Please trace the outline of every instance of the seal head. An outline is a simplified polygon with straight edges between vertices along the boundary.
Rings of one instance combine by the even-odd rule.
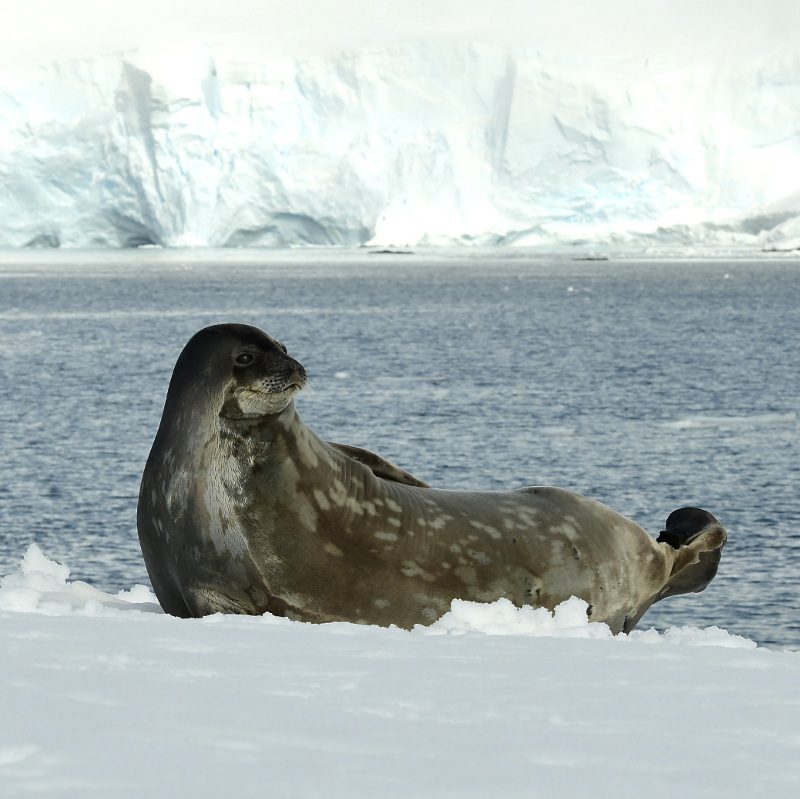
[[[194,396],[198,402],[218,403],[219,416],[232,420],[253,419],[282,412],[289,404],[294,394],[306,384],[307,378],[304,367],[288,355],[285,345],[256,328],[244,324],[212,326],[201,330],[187,344],[177,361],[167,398],[168,407],[189,401]]]
[[[292,397],[307,381],[304,367],[287,354],[285,346],[257,328],[241,324],[206,327],[193,336],[181,352],[173,371],[159,428],[143,476],[137,513],[140,544],[152,584],[165,611],[180,616],[200,615],[213,609],[255,614],[276,609],[260,586],[264,581],[250,551],[240,516],[244,500],[244,473],[251,471],[262,441],[247,432],[260,421],[277,417],[292,405]],[[206,602],[209,591],[214,595],[213,605]]]

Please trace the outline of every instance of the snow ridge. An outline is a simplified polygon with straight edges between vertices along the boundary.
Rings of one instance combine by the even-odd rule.
[[[473,634],[595,639],[636,639],[651,643],[665,642],[689,645],[709,645],[733,648],[756,648],[756,643],[714,627],[703,630],[689,627],[669,628],[663,635],[652,629],[614,636],[606,624],[589,621],[587,615],[588,603],[574,596],[551,611],[543,608],[516,607],[506,598],[490,603],[480,603],[455,599],[452,603],[451,610],[429,627],[418,625],[414,630],[415,634],[429,636]],[[129,590],[112,595],[81,581],[70,581],[68,567],[46,557],[37,544],[33,543],[28,548],[17,571],[0,578],[0,612],[31,613],[50,615],[112,616],[124,612],[163,614],[155,596],[149,587],[138,585]],[[237,624],[247,620],[240,617],[218,616],[207,618]],[[273,621],[273,617],[266,615],[258,622]],[[348,628],[355,626],[336,624],[328,626]]]

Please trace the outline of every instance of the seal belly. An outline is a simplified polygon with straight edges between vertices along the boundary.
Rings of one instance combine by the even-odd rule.
[[[448,609],[453,598],[490,602],[504,596],[518,606],[528,604],[551,609],[574,594],[590,602],[592,616],[620,630],[645,602],[650,605],[654,578],[660,586],[667,571],[666,560],[642,528],[604,506],[560,489],[539,488],[507,493],[481,493],[410,489],[401,485],[382,484],[384,496],[372,500],[375,511],[366,524],[353,523],[354,530],[336,542],[348,563],[363,562],[358,577],[347,586],[348,607],[357,607],[359,619],[378,624],[395,624],[405,627],[431,622]],[[631,548],[640,550],[640,557],[631,558]],[[339,604],[334,597],[329,597],[331,608]]]

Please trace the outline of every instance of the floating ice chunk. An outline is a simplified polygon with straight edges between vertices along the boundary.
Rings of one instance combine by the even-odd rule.
[[[694,415],[663,423],[665,427],[680,430],[687,430],[707,428],[741,428],[761,426],[774,426],[795,425],[798,416],[793,412],[785,413],[771,413],[736,416]]]

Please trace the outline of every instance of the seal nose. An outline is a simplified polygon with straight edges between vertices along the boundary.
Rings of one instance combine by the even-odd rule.
[[[305,369],[300,363],[295,360],[290,358],[290,371],[288,379],[290,383],[296,385],[299,389],[304,387],[307,382],[307,374]]]

